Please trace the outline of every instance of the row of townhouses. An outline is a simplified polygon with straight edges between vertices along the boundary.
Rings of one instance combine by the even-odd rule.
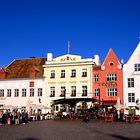
[[[81,56],[77,55],[66,54],[59,57],[53,58],[53,53],[48,53],[46,58],[31,58],[25,59],[15,60],[6,67],[0,69],[0,106],[6,105],[10,105],[17,106],[21,109],[27,109],[29,105],[40,105],[47,106],[48,110],[51,109],[54,102],[64,99],[70,100],[70,102],[77,101],[73,103],[79,108],[81,101],[86,101],[86,99],[95,99],[95,103],[101,104],[105,106],[115,105],[118,97],[120,98],[121,103],[126,106],[131,107],[135,106],[139,103],[140,95],[139,91],[140,87],[140,42],[136,49],[130,58],[127,63],[120,62],[115,54],[111,48],[106,57],[102,63],[101,63],[98,55],[95,55],[94,58],[87,58],[83,59]],[[59,111],[62,105],[56,105],[52,107],[55,111]],[[87,106],[91,106],[93,105],[90,101]]]

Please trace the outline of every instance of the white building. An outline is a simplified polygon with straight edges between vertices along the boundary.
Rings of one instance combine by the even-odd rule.
[[[134,107],[138,105],[139,104],[140,96],[140,42],[137,47],[126,64],[124,65],[123,72],[123,85],[124,93],[123,91],[124,97],[124,105],[130,107]]]
[[[17,106],[19,108],[17,109],[29,111],[31,107],[35,107],[36,105],[40,106],[42,105],[46,106],[45,102],[44,83],[43,73],[43,69],[42,65],[45,63],[46,59],[47,58],[30,58],[28,59],[14,60],[10,65],[5,68],[2,68],[0,72],[0,106],[7,105]]]

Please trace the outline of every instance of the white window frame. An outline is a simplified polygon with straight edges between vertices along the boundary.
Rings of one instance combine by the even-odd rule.
[[[19,97],[19,89],[15,89],[14,91],[15,95],[15,97]]]
[[[82,77],[87,77],[87,68],[83,68],[85,69],[82,69]]]
[[[136,72],[140,72],[140,63],[136,63],[138,64],[134,64],[134,71]]]
[[[87,96],[88,90],[88,86],[87,85],[83,85],[82,88],[82,94],[83,96]]]
[[[99,88],[95,88],[94,91],[95,98],[96,97],[98,97],[100,93],[100,89]]]
[[[38,88],[38,96],[41,97],[43,92],[43,89],[42,88]]]
[[[65,78],[65,70],[61,70],[61,78]]]
[[[71,86],[71,94],[72,96],[76,96],[76,86]]]
[[[34,88],[30,88],[30,97],[34,97]]]
[[[107,92],[108,97],[112,97],[117,96],[117,88],[109,88],[108,87]]]
[[[53,86],[51,87],[50,88],[50,96],[53,97],[55,96],[55,87]]]
[[[117,81],[117,74],[115,73],[107,73],[106,76],[106,81]]]
[[[135,103],[135,93],[128,93],[128,102],[131,103]]]
[[[133,88],[135,86],[134,83],[134,78],[129,78],[127,79],[128,87],[129,88]]]
[[[0,89],[0,97],[4,97],[4,89]]]
[[[27,91],[28,90],[24,88],[23,90],[22,88],[22,97],[26,97]]]
[[[65,86],[61,86],[61,90],[60,88],[61,92],[62,97],[63,96],[66,96],[65,93],[66,95],[65,90],[66,92],[66,87]]]
[[[99,75],[98,74],[94,74],[94,82],[98,82],[99,80]]]
[[[7,89],[7,97],[11,97],[12,90],[11,89]]]
[[[72,69],[71,72],[71,77],[76,77],[76,69]]]
[[[55,70],[51,70],[50,78],[55,78]]]

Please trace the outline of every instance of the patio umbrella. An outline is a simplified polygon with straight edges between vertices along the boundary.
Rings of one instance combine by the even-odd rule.
[[[29,98],[28,99],[26,105],[26,110],[30,116],[31,110],[31,102]]]
[[[36,109],[52,109],[50,107],[40,104],[31,104],[31,108]]]
[[[123,106],[120,102],[120,98],[118,96],[116,104],[113,106],[115,107],[117,111],[118,119],[120,118],[120,111],[123,107]]]
[[[0,107],[1,110],[5,110],[12,109],[13,110],[14,109],[18,109],[18,106],[9,105],[5,105]]]

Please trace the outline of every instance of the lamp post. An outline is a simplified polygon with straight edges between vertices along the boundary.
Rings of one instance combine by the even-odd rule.
[[[66,98],[66,89],[64,89],[64,109],[66,110],[65,100]]]
[[[99,107],[101,106],[101,102],[100,99],[101,101],[100,91],[100,87],[99,89]]]

